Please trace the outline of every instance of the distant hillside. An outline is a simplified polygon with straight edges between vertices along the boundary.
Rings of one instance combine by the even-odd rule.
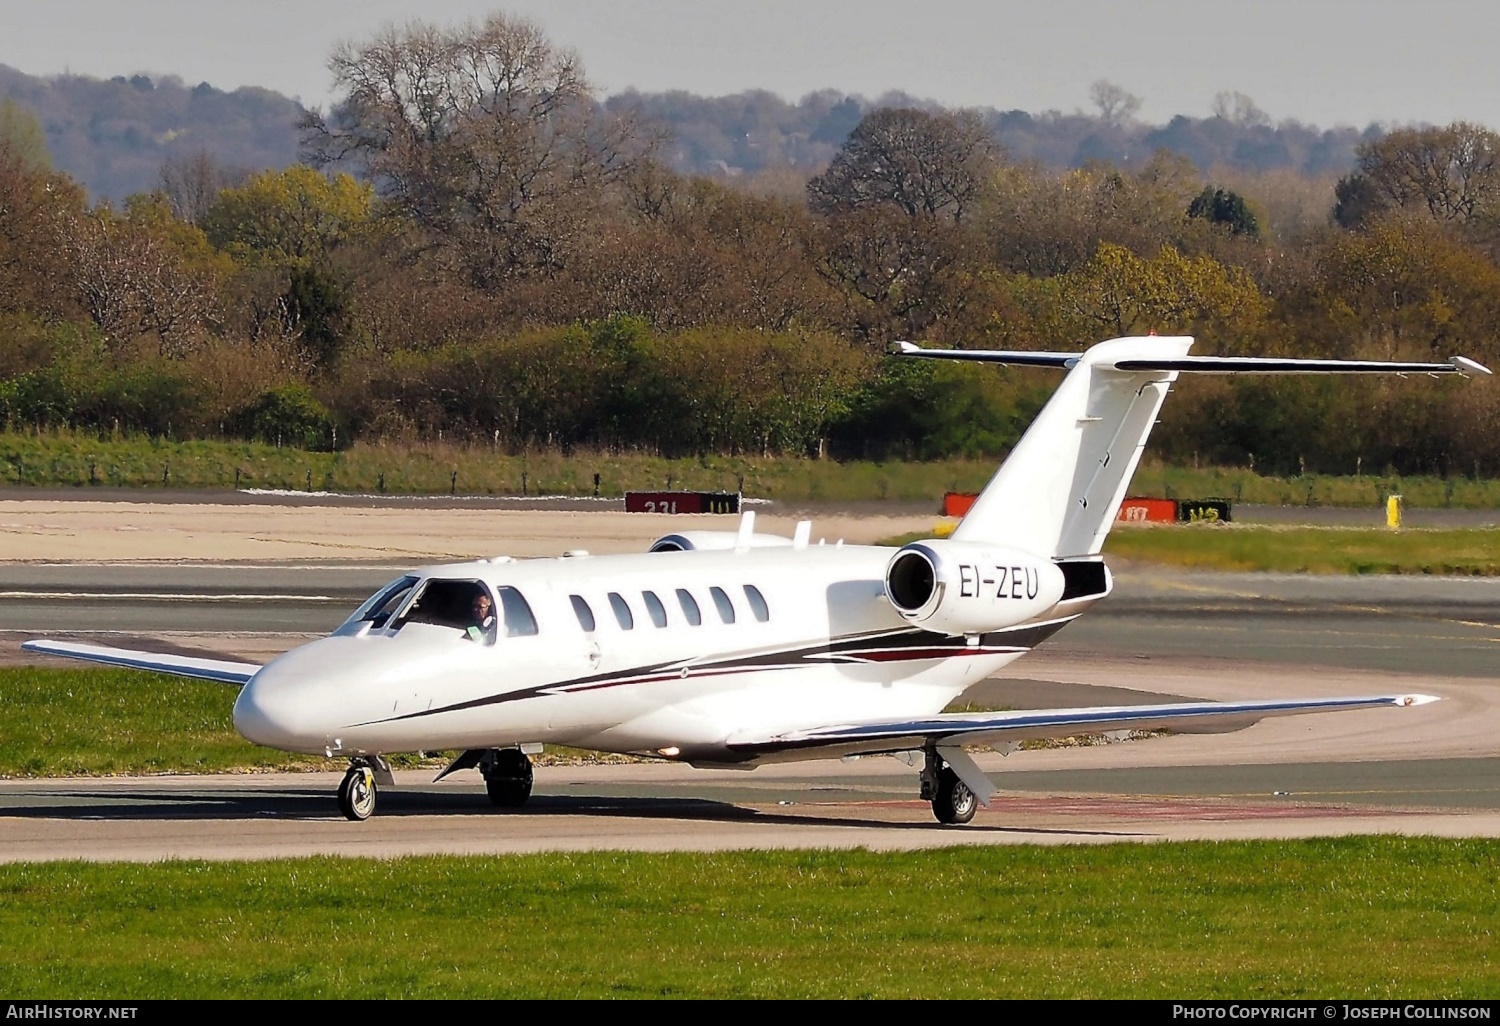
[[[0,95],[30,108],[42,122],[54,166],[87,185],[92,198],[116,200],[157,186],[163,160],[204,150],[222,167],[252,171],[287,166],[298,159],[296,123],[302,107],[274,91],[248,87],[226,92],[205,83],[190,88],[175,76],[99,79],[74,74],[41,79],[0,64]],[[1287,169],[1306,174],[1342,173],[1353,165],[1355,144],[1378,128],[1322,130],[1291,121],[1274,124],[1254,108],[1244,117],[1174,118],[1161,127],[1133,122],[1115,124],[1081,113],[1005,111],[989,108],[980,114],[1012,159],[1072,168],[1097,159],[1128,167],[1162,148],[1184,155],[1202,170],[1217,166],[1252,171]],[[807,176],[826,165],[865,112],[880,106],[908,106],[935,111],[939,104],[897,93],[870,100],[829,90],[789,102],[770,92],[754,91],[723,97],[702,97],[683,92],[618,94],[603,101],[610,109],[635,108],[671,133],[663,155],[677,171],[734,178],[783,169]]]
[[[93,199],[116,199],[157,187],[162,163],[168,158],[207,150],[221,166],[255,171],[286,166],[297,161],[296,121],[302,109],[296,102],[270,90],[246,87],[228,93],[203,83],[191,88],[172,75],[154,80],[143,76],[105,80],[74,74],[41,79],[0,64],[0,99],[8,98],[30,109],[40,119],[54,166],[86,185]]]
[[[1325,130],[1288,120],[1275,125],[1251,104],[1231,115],[1196,119],[1180,115],[1160,126],[1135,122],[1113,125],[1098,117],[1081,113],[980,110],[985,123],[1013,160],[1034,161],[1050,167],[1077,167],[1097,159],[1123,166],[1144,162],[1162,148],[1185,156],[1202,170],[1217,166],[1249,171],[1287,169],[1310,175],[1345,172],[1354,165],[1354,147],[1378,128],[1362,130],[1346,127]],[[935,112],[940,104],[894,92],[873,100],[827,91],[813,93],[792,104],[769,92],[754,91],[731,96],[708,98],[682,92],[656,94],[622,93],[604,101],[612,109],[635,107],[673,132],[667,161],[679,170],[737,176],[783,167],[810,173],[826,165],[863,114],[876,107],[913,107]]]

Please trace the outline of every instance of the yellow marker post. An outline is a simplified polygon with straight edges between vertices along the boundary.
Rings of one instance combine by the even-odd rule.
[[[1398,494],[1389,495],[1386,506],[1387,520],[1387,527],[1392,530],[1399,530],[1402,522],[1402,496]]]

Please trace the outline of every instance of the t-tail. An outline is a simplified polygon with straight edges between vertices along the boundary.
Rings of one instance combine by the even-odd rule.
[[[900,341],[891,350],[897,355],[1067,369],[1067,376],[952,534],[955,541],[999,544],[1059,560],[1097,556],[1115,519],[1169,388],[1180,373],[1380,373],[1436,375],[1491,372],[1473,361],[1459,356],[1442,363],[1423,363],[1188,356],[1194,339],[1186,336],[1134,336],[1103,341],[1082,353],[929,350]]]

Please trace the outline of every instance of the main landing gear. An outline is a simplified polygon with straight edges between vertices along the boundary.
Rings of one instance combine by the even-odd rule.
[[[952,825],[966,824],[973,819],[979,802],[972,790],[962,782],[950,766],[933,750],[928,749],[920,779],[920,798],[930,801],[934,815],[940,823]]]
[[[524,805],[530,797],[533,784],[533,768],[529,757],[518,748],[490,749],[479,760],[478,767],[485,782],[488,796],[495,806],[511,808]]]

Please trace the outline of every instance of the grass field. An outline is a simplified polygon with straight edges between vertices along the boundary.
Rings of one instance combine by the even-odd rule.
[[[1105,555],[1154,564],[1206,570],[1334,574],[1431,574],[1477,576],[1500,576],[1500,529],[1404,529],[1396,533],[1385,529],[1225,525],[1170,525],[1122,528],[1111,532],[1106,541]]]
[[[1129,525],[1110,531],[1104,547],[1105,556],[1142,563],[1201,570],[1330,574],[1433,574],[1467,576],[1500,576],[1500,528],[1432,529],[1404,529],[1396,533],[1383,528],[1312,527],[1223,524],[1189,525]],[[899,545],[933,536],[935,532],[921,531],[880,540],[882,545]]]
[[[691,854],[586,853],[482,858],[433,857],[385,861],[308,859],[253,863],[41,864],[0,866],[0,991],[14,999],[119,997],[816,997],[1491,998],[1500,988],[1497,842],[1357,837],[1332,841],[1061,847],[990,847],[882,854],[858,851]]]
[[[239,769],[343,768],[345,764],[291,755],[249,744],[233,731],[231,712],[237,689],[229,686],[163,675],[97,668],[0,668],[0,777],[173,772],[208,773]]]
[[[482,447],[435,443],[395,445],[361,444],[341,453],[317,453],[245,442],[173,442],[140,438],[109,440],[73,431],[36,434],[0,433],[0,486],[186,488],[215,490],[242,487],[325,490],[350,493],[519,495],[526,494],[592,495],[596,473],[601,496],[617,496],[630,489],[744,490],[747,495],[783,501],[879,501],[931,502],[935,511],[945,490],[977,491],[993,476],[997,459],[874,463],[786,458],[712,457],[669,459],[636,453],[548,452],[512,455]],[[1290,478],[1264,477],[1243,469],[1169,467],[1147,463],[1136,473],[1131,492],[1173,498],[1227,498],[1237,502],[1283,505],[1380,506],[1388,494],[1399,492],[1412,507],[1500,508],[1500,481],[1486,479],[1308,475]]]

